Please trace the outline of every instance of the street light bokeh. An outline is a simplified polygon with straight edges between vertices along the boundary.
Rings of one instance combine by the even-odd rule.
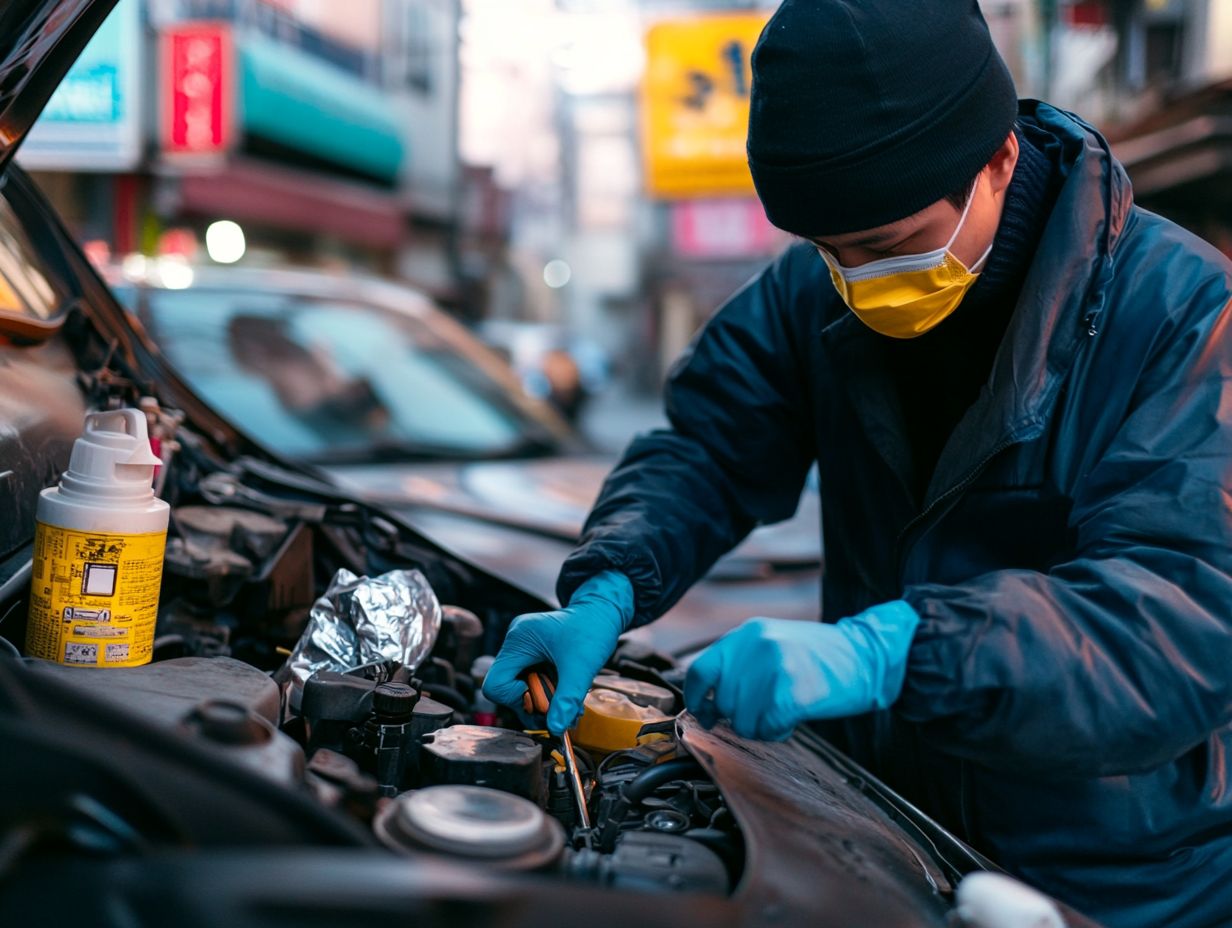
[[[545,265],[543,273],[544,282],[549,288],[558,289],[565,287],[569,282],[572,276],[572,269],[568,263],[560,259],[553,259]]]
[[[208,255],[212,261],[223,264],[232,264],[242,260],[246,250],[246,242],[243,230],[239,224],[230,220],[220,220],[212,223],[206,228],[205,242]]]

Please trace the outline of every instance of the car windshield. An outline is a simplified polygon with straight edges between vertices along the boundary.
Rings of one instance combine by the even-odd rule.
[[[435,332],[425,319],[357,301],[341,301],[296,295],[212,289],[146,290],[140,315],[176,371],[203,400],[268,447],[286,455],[320,463],[398,459],[475,458],[543,453],[556,443],[551,426],[534,418],[450,339],[458,337]]]

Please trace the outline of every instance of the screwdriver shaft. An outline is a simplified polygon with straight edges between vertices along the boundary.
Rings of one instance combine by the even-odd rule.
[[[562,746],[565,757],[566,765],[578,811],[579,821],[582,828],[589,830],[591,826],[586,800],[585,792],[571,738],[566,730],[562,735]],[[554,687],[549,677],[531,671],[526,678],[528,690],[523,703],[527,711],[546,715],[550,706],[550,701],[554,694]]]
[[[571,739],[567,731],[561,736],[569,774],[577,804],[581,828],[589,830],[591,826],[584,789]]]

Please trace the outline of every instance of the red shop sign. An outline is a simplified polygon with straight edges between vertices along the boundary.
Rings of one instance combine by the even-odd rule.
[[[162,91],[162,106],[160,135],[163,150],[170,153],[207,154],[225,151],[230,147],[233,135],[234,51],[232,33],[228,23],[198,23],[175,25],[160,35],[160,83]]]

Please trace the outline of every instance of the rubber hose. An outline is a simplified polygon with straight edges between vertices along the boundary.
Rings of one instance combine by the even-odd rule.
[[[475,694],[475,684],[472,678],[468,674],[459,673],[455,675],[454,684],[454,688],[467,700],[468,704],[473,703]]]
[[[621,791],[622,796],[630,805],[640,802],[651,794],[659,787],[673,780],[681,779],[688,775],[702,773],[701,767],[695,759],[690,757],[677,759],[658,764],[647,769],[625,784]]]
[[[688,757],[660,763],[645,770],[621,787],[620,793],[599,833],[599,847],[609,854],[614,848],[623,820],[633,806],[639,803],[659,787],[667,783],[690,775],[704,773],[695,759]]]

